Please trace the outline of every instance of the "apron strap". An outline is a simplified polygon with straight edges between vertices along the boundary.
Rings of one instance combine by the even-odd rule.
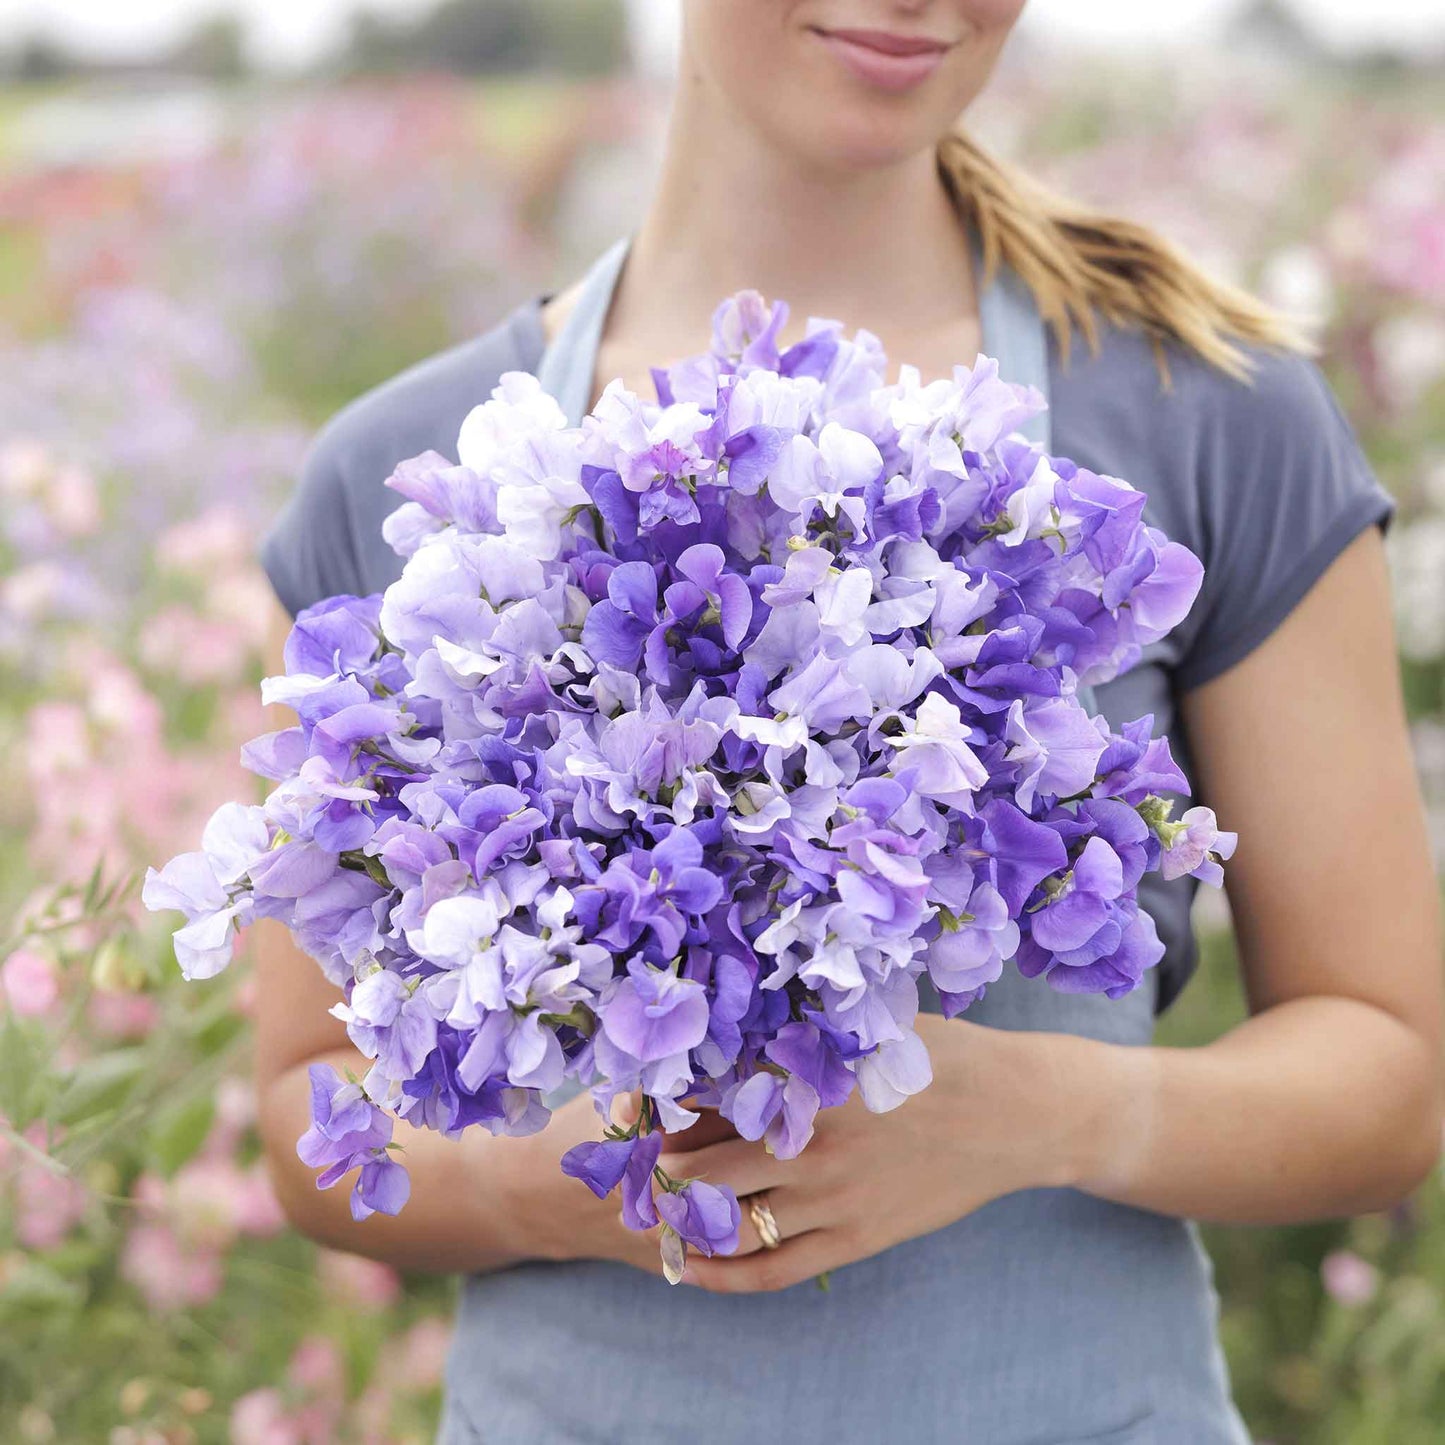
[[[1046,332],[1032,292],[1014,270],[1001,260],[989,285],[982,287],[983,262],[980,245],[973,224],[965,225],[977,288],[983,354],[997,359],[1000,378],[1010,383],[1033,386],[1049,401],[1049,370]],[[1051,413],[1046,409],[1017,426],[1017,430],[1048,453],[1051,449]]]
[[[591,393],[603,326],[629,248],[630,235],[616,241],[593,262],[584,276],[579,297],[553,340],[546,347],[536,373],[543,389],[557,400],[566,415],[568,426],[577,427],[591,406]]]

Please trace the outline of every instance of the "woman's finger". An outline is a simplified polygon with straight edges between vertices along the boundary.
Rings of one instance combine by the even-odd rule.
[[[699,1178],[717,1186],[728,1186],[739,1198],[760,1190],[785,1185],[797,1172],[791,1161],[779,1161],[766,1151],[760,1142],[731,1138],[687,1152],[665,1152],[658,1159],[659,1168],[673,1177],[683,1179]]]
[[[762,1192],[778,1238],[785,1241],[825,1226],[829,1221],[815,1202],[796,1190],[786,1186]],[[739,1197],[740,1215],[738,1248],[726,1258],[737,1258],[763,1250],[764,1246],[753,1212],[759,1196],[755,1193]]]
[[[665,1132],[663,1148],[670,1154],[692,1153],[708,1145],[739,1137],[735,1127],[712,1108],[704,1108],[698,1119],[684,1129]]]
[[[715,1255],[709,1258],[689,1250],[683,1282],[714,1292],[733,1294],[776,1291],[809,1281],[852,1260],[845,1242],[836,1230],[823,1228],[808,1231],[786,1241],[776,1250],[760,1250],[741,1256]]]
[[[641,1103],[641,1089],[635,1089],[617,1095],[612,1099],[610,1109],[610,1122],[624,1129],[629,1129],[635,1124],[640,1113]]]

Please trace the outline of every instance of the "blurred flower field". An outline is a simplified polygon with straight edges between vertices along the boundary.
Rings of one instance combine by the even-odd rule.
[[[523,296],[559,283],[626,222],[603,235],[595,198],[640,195],[659,113],[613,85],[573,90],[418,78],[326,89],[187,93],[146,110],[111,96],[41,90],[0,98],[0,1441],[281,1445],[427,1441],[436,1418],[452,1288],[315,1248],[287,1231],[256,1156],[243,967],[205,985],[181,986],[164,927],[135,903],[137,871],[191,845],[214,805],[257,786],[235,761],[241,741],[259,731],[259,643],[267,586],[251,558],[256,536],[290,484],[314,427],[353,395],[430,351],[483,329]],[[1127,72],[1031,54],[979,107],[979,133],[1069,193],[1157,224],[1210,264],[1321,323],[1327,370],[1379,473],[1402,505],[1391,540],[1404,674],[1438,854],[1445,859],[1445,101],[1426,77],[1389,85],[1197,64]],[[1260,1440],[1403,1445],[1436,1440],[1445,1410],[1445,1198],[1438,1177],[1392,1214],[1289,1230],[1209,1231],[1238,1398]],[[1200,909],[1207,964],[1161,1029],[1172,1043],[1212,1038],[1242,1013],[1225,916]]]

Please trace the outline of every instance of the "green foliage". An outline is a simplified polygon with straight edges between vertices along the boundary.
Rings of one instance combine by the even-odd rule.
[[[620,0],[470,0],[444,0],[416,18],[390,19],[362,9],[353,19],[350,39],[343,56],[343,68],[354,71],[435,69],[474,74],[506,76],[530,71],[579,76],[605,75],[618,69],[626,55],[626,13]]]

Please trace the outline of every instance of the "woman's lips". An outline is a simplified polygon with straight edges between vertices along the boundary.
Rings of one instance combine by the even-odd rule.
[[[854,75],[865,82],[889,91],[903,91],[918,85],[937,69],[949,47],[943,42],[905,37],[877,31],[855,30],[819,30],[814,31]]]

